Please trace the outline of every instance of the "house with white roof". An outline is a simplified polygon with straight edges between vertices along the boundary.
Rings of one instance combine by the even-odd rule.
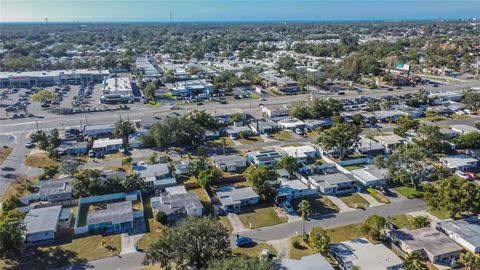
[[[441,231],[445,233],[454,241],[469,251],[475,253],[480,253],[480,219],[476,216],[458,220],[450,220],[438,222],[436,228]]]
[[[406,139],[395,134],[390,134],[392,135],[385,135],[375,136],[374,139],[376,141],[382,145],[388,151],[392,151],[395,147],[396,146],[402,144],[407,141]]]
[[[123,147],[123,141],[124,140],[120,139],[100,138],[102,139],[98,139],[94,140],[92,148],[94,152],[108,153],[112,153],[117,152]]]
[[[282,152],[287,156],[289,156],[295,158],[299,163],[302,162],[307,162],[307,159],[310,158],[315,159],[318,155],[319,154],[317,149],[310,145],[304,145],[302,146],[292,146],[284,147],[280,148],[281,153]]]
[[[289,108],[285,105],[264,105],[266,106],[262,106],[262,110],[263,114],[270,118],[286,116],[290,115],[289,114]]]
[[[289,180],[284,178],[280,178],[280,186],[277,190],[275,200],[277,202],[290,201],[294,199],[317,194],[317,189],[308,187],[305,183],[297,179]]]
[[[378,168],[375,166],[365,166],[364,168],[358,169],[351,171],[352,174],[355,178],[359,182],[365,187],[386,185],[387,183],[386,174],[387,176],[387,170],[382,168]]]
[[[175,177],[171,172],[169,167],[167,163],[160,163],[162,164],[144,165],[139,165],[133,167],[134,172],[140,175],[140,177],[144,179],[145,185],[146,187],[150,187],[156,189],[163,189],[167,187],[174,186],[177,184]]]
[[[128,102],[134,102],[135,98],[133,94],[132,87],[129,77],[115,77],[113,78],[107,78],[103,80],[102,87],[102,94],[100,98],[100,102],[103,103]]]
[[[237,212],[241,211],[242,206],[258,204],[260,198],[258,194],[254,192],[252,187],[237,188],[229,186],[227,187],[222,187],[216,194],[217,197],[220,203],[220,207],[226,212]]]
[[[71,211],[70,207],[63,210],[61,205],[57,205],[48,207],[31,209],[25,216],[24,220],[25,228],[25,243],[30,244],[42,241],[48,241],[53,240],[58,229],[62,228],[66,228],[64,224],[69,224]]]
[[[280,266],[279,265],[279,270],[334,270],[333,266],[329,264],[329,263],[321,254],[317,253],[312,255],[305,256],[298,260],[294,259],[282,259]]]
[[[226,172],[234,172],[238,170],[246,167],[246,158],[242,156],[236,155],[218,155],[212,157],[212,160],[215,166],[219,169]]]
[[[442,164],[443,165],[451,169],[453,169],[459,171],[466,171],[471,170],[477,167],[478,160],[467,155],[459,154],[461,155],[453,155],[439,158],[439,160]]]
[[[464,134],[472,132],[479,132],[480,130],[474,127],[462,124],[457,124],[459,125],[451,125],[450,128],[451,129],[456,132],[460,134]]]
[[[355,184],[356,180],[351,174],[335,173],[334,174],[316,175],[308,176],[308,181],[315,187],[323,194],[330,195],[350,193],[356,190]]]
[[[171,221],[180,219],[187,216],[199,216],[203,215],[203,207],[201,202],[195,192],[182,192],[183,190],[167,188],[170,191],[163,192],[158,196],[151,198],[151,206],[153,210],[154,214],[158,212],[162,212],[167,215],[167,219]]]
[[[304,129],[306,125],[305,122],[302,121],[295,118],[293,118],[289,117],[278,121],[277,123],[279,127],[280,127],[283,129],[294,130],[297,128]]]

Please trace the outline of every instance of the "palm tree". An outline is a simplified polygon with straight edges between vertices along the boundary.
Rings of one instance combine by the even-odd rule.
[[[223,153],[224,156],[225,154],[225,150],[226,140],[223,136],[220,140],[222,145]]]
[[[464,265],[470,270],[480,268],[480,257],[469,252],[465,252],[467,253],[462,253],[459,259],[459,262]]]
[[[405,257],[403,265],[403,268],[407,270],[428,270],[428,268],[420,261],[422,260],[421,256],[419,252],[412,252]]]
[[[298,207],[301,212],[301,218],[304,220],[310,211],[311,210],[311,206],[309,201],[304,199],[298,205]]]
[[[132,122],[128,121],[120,120],[115,124],[114,134],[119,138],[122,138],[122,143],[124,148],[127,149],[129,145],[129,135],[134,133],[135,129]]]

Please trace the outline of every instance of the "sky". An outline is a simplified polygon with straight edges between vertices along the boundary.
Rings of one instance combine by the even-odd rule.
[[[168,21],[171,13],[173,22],[188,21],[349,21],[382,20],[423,20],[480,18],[480,0],[0,0],[0,22],[44,22],[45,18],[50,22],[109,22],[114,21],[139,22]]]

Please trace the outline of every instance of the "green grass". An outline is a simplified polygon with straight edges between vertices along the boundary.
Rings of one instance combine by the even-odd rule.
[[[219,220],[218,221],[231,233],[233,230],[233,228],[230,222],[226,216],[219,216]]]
[[[450,217],[450,215],[448,211],[443,209],[434,209],[430,208],[426,210],[428,211],[427,212],[438,218],[442,220],[449,219]]]
[[[217,139],[209,141],[206,142],[207,146],[212,147],[218,147],[216,148],[222,147],[221,137],[220,139]],[[225,137],[225,146],[234,146],[234,143],[231,138]]]
[[[232,249],[232,253],[237,255],[238,254],[246,255],[251,257],[260,256],[263,249],[268,249],[271,256],[276,256],[277,254],[276,250],[270,245],[269,245],[265,243],[258,243],[253,246],[249,247],[236,247]]]
[[[413,217],[409,215],[402,214],[400,215],[392,216],[387,218],[387,222],[390,222],[396,225],[397,227],[402,228],[406,228],[410,230],[416,229],[415,228],[413,224]]]
[[[395,187],[394,190],[406,197],[410,199],[421,198],[423,198],[425,192],[420,189],[421,190],[415,190],[413,187],[409,186],[398,186],[400,187]]]
[[[352,224],[344,226],[343,226],[331,229],[328,229],[327,232],[330,238],[332,244],[333,243],[337,243],[350,240],[356,239],[361,237],[365,237],[365,234],[361,231],[362,224]]]
[[[379,202],[387,204],[391,203],[390,202],[390,200],[384,195],[379,191],[377,189],[371,188],[367,188],[367,192],[376,200]]]
[[[4,162],[5,158],[6,160],[7,158],[11,152],[12,152],[13,148],[7,147],[5,148],[0,148],[0,165]]]
[[[296,199],[292,201],[292,205],[297,212],[298,210],[298,204],[304,199],[310,202],[311,211],[310,214],[317,215],[336,213],[340,212],[339,211],[339,208],[332,202],[326,197],[320,196],[308,196],[310,197],[299,198],[301,199]]]
[[[264,142],[262,138],[258,136],[252,136],[250,137],[249,137],[245,139],[239,139],[240,143],[245,144],[249,144],[262,143]]]
[[[290,132],[284,131],[280,131],[273,134],[272,135],[273,138],[280,141],[288,141],[293,139],[292,133]]]
[[[303,257],[317,253],[317,252],[308,246],[308,244],[304,241],[302,236],[295,236],[290,239],[290,258],[293,259],[299,260]],[[293,243],[297,242],[297,244]]]
[[[170,100],[174,100],[178,99],[169,92],[167,93],[166,93],[161,96],[163,99]]]
[[[339,200],[340,199],[351,208],[365,209],[368,208],[369,204],[368,201],[367,201],[357,193],[350,193],[352,194],[347,194],[338,196]]]
[[[252,94],[250,98],[254,100],[256,100],[261,99],[259,98],[261,97],[256,94]]]
[[[468,119],[471,117],[467,115],[456,114],[452,114],[451,116],[450,114],[450,118],[457,120],[463,120]]]
[[[356,165],[351,165],[341,166],[344,168],[350,171],[351,171],[364,168],[365,166],[365,164],[354,164]]]
[[[147,107],[153,108],[157,108],[161,106],[161,103],[157,101],[153,102],[148,102],[147,105],[146,103]]]
[[[249,228],[251,223],[251,229],[271,226],[283,223],[288,220],[285,218],[280,218],[273,209],[272,205],[268,203],[263,203],[265,204],[261,204],[250,206],[246,206],[242,207],[242,212],[238,215],[241,221],[246,228]]]

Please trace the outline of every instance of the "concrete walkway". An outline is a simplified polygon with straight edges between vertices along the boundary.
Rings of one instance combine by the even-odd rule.
[[[335,196],[329,195],[325,195],[328,199],[332,201],[339,209],[339,213],[352,211],[357,210],[352,208],[351,208],[342,201],[342,200]]]
[[[367,201],[370,205],[370,207],[375,206],[379,206],[385,204],[383,203],[382,203],[373,198],[370,194],[366,193],[358,192],[359,195]]]
[[[241,221],[237,214],[233,213],[229,213],[227,216],[228,219],[232,227],[232,234],[234,234],[240,232],[247,231],[247,230]]]
[[[286,258],[290,258],[290,237],[276,240],[267,241],[266,243],[272,246],[277,252],[277,258],[281,258],[279,259]]]
[[[132,253],[137,252],[135,248],[135,246],[136,242],[145,234],[137,234],[129,236],[128,233],[122,233],[121,236],[121,250],[120,255],[123,255]]]

